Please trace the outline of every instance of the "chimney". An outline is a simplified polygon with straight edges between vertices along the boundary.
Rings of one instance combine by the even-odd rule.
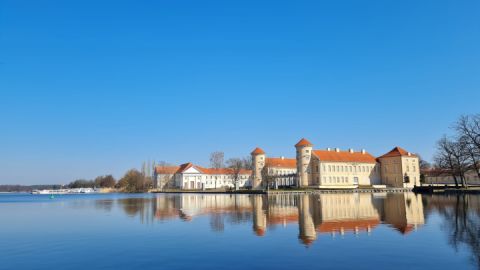
[[[340,149],[339,148],[335,148],[336,153],[337,152],[340,152]]]
[[[366,150],[364,149],[362,149],[361,153],[364,154],[366,153]]]
[[[349,153],[354,153],[354,151],[351,147],[349,150]]]
[[[331,151],[331,148],[327,148],[327,151]]]

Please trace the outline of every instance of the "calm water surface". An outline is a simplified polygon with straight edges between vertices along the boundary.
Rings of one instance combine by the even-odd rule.
[[[0,269],[315,269],[319,268],[364,269],[480,269],[480,196],[426,196],[405,193],[401,194],[334,194],[312,195],[214,195],[192,194],[177,195],[153,194],[64,195],[51,199],[47,196],[23,194],[0,194]]]

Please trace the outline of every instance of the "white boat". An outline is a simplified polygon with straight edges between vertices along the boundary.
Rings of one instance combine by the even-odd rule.
[[[87,194],[98,193],[99,191],[93,188],[77,188],[75,189],[68,189],[48,190],[34,190],[30,193],[33,194],[41,194],[45,195],[60,194]]]

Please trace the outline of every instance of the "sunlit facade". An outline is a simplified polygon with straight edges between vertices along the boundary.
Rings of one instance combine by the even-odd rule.
[[[296,159],[289,159],[269,158],[262,149],[257,148],[251,153],[254,167],[252,181],[252,188],[260,189],[273,182],[277,188],[279,182],[287,186],[320,188],[321,189],[355,189],[363,186],[381,188],[385,187],[406,188],[412,188],[420,184],[419,160],[417,156],[397,146],[389,152],[377,158],[364,150],[358,151],[351,149],[343,151],[338,148],[328,148],[324,150],[315,150],[308,140],[302,139],[295,145],[296,151]],[[289,178],[289,182],[281,182],[283,173],[285,178]]]

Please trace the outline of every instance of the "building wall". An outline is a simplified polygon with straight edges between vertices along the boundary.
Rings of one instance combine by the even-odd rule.
[[[355,194],[322,194],[319,198],[320,205],[321,221],[330,221],[351,220],[372,219],[376,219],[380,220],[380,212],[373,202],[373,198],[372,194],[364,193],[357,193]]]
[[[380,164],[376,163],[363,163],[341,162],[333,162],[321,161],[313,155],[311,170],[313,186],[328,188],[350,188],[357,187],[360,185],[375,185],[381,183],[380,176]]]
[[[310,170],[311,172],[311,164],[312,152],[313,148],[310,146],[300,146],[296,148],[297,170],[297,178],[298,183],[297,183],[299,187],[307,187],[312,185],[313,183],[310,181],[312,180]]]
[[[177,177],[180,181],[177,182],[177,187],[183,189],[196,189],[200,190],[204,189],[227,188],[234,188],[235,186],[234,180],[232,175],[226,174],[220,174],[214,175],[198,173],[183,173],[181,174],[177,174]],[[251,185],[251,175],[247,174],[244,174],[239,176],[238,184],[240,188],[246,187]]]
[[[381,174],[382,180],[386,185],[394,187],[405,187],[412,188],[416,185],[420,185],[420,181],[419,162],[418,157],[410,156],[400,156],[396,157],[392,157],[380,158],[381,168]],[[404,178],[406,174],[409,178],[409,183],[404,183]]]
[[[267,167],[267,172],[269,176],[273,176],[275,180],[275,185],[278,186],[291,186],[296,185],[296,176],[292,176],[292,175],[296,175],[298,169],[294,168],[270,167]]]
[[[262,154],[258,154],[260,155],[254,155],[252,156],[253,162],[253,170],[252,185],[251,183],[252,189],[261,189],[263,184],[262,181],[262,172],[264,168],[266,160],[266,155]]]
[[[174,174],[156,174],[156,178],[154,182],[154,187],[158,189],[166,189],[175,187],[175,181]]]

